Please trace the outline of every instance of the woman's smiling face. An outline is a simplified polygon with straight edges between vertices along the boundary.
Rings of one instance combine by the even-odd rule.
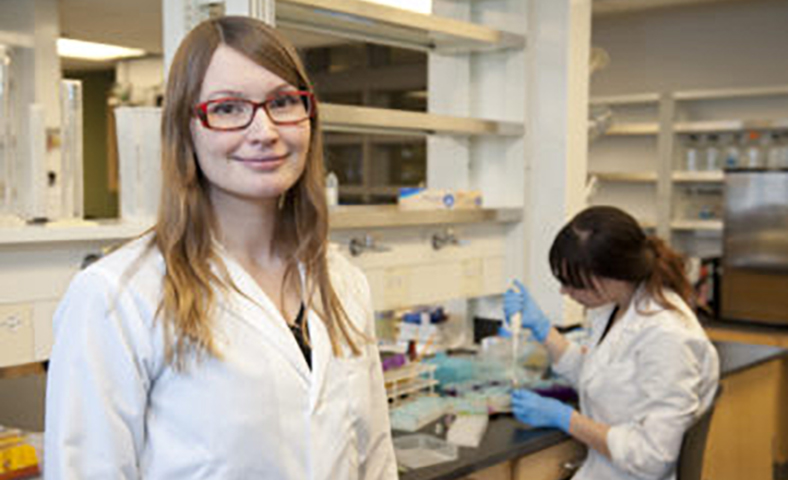
[[[311,129],[309,119],[293,125],[275,125],[268,116],[264,108],[258,108],[251,124],[244,129],[235,131],[216,131],[205,127],[196,116],[192,122],[192,134],[198,164],[209,185],[211,197],[229,196],[251,200],[275,200],[294,185],[304,171],[310,141]],[[278,76],[226,45],[220,45],[214,53],[204,78],[200,94],[199,103],[228,97],[239,98],[260,102],[277,92],[297,90],[296,86],[291,85]]]

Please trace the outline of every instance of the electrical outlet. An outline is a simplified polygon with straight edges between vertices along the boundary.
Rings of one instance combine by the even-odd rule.
[[[0,367],[29,363],[34,361],[34,331],[32,321],[32,304],[0,304]]]

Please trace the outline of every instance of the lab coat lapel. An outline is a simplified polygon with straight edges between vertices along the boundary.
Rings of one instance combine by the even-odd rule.
[[[230,289],[228,310],[240,320],[245,322],[258,331],[267,343],[281,354],[302,380],[308,384],[310,380],[310,371],[292,333],[279,312],[250,275],[235,261],[228,254],[220,252],[223,261],[227,268],[230,279],[240,292],[240,294]]]
[[[600,344],[600,339],[605,328],[615,307],[614,303],[597,308],[591,312],[591,317],[593,332],[590,353],[585,366],[584,379],[587,381],[594,377],[599,371],[603,370],[608,362],[611,346],[618,334],[621,325],[616,325],[611,328],[604,341]],[[623,321],[629,313],[628,311],[620,321]]]
[[[625,314],[616,324],[612,326],[605,339],[600,346],[599,339],[612,313],[614,306],[600,307],[594,320],[594,341],[598,348],[595,347],[587,366],[586,381],[591,379],[598,372],[605,369],[610,362],[611,356],[615,353],[618,346],[622,341],[626,342],[632,331],[638,328],[637,321],[637,307],[642,306],[643,297],[645,293],[644,287],[640,285],[635,292]]]
[[[322,393],[326,380],[328,367],[333,357],[333,353],[329,336],[324,323],[314,310],[310,309],[307,313],[307,318],[312,351],[312,371],[313,379],[310,389],[309,401],[310,411],[313,412],[319,404]]]

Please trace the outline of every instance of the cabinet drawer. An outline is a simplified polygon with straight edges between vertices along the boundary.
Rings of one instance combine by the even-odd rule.
[[[575,440],[567,440],[557,445],[531,455],[519,459],[514,462],[512,480],[559,480],[565,478],[571,473],[563,466],[568,462],[576,462],[585,456],[586,448],[583,444]]]

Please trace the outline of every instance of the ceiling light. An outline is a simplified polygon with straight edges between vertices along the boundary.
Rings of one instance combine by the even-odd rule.
[[[83,59],[87,60],[102,61],[133,57],[138,57],[147,54],[144,50],[99,43],[89,42],[71,39],[59,38],[57,41],[57,47],[58,55],[62,57]]]
[[[432,7],[432,0],[367,0],[372,2],[385,5],[426,14],[431,13]]]

